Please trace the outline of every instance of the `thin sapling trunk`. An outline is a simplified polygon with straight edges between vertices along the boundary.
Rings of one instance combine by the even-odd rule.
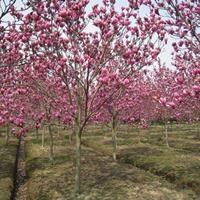
[[[117,116],[115,113],[112,117],[112,136],[113,150],[113,160],[116,161],[117,159],[116,153],[117,149],[117,130],[116,132],[117,124]]]
[[[168,137],[169,139],[168,135],[168,131],[167,122],[165,120],[165,139],[166,145],[169,149],[169,140]]]
[[[44,127],[43,131],[42,129],[42,148],[44,148],[44,144],[45,134],[45,128],[47,127]]]
[[[54,149],[53,151],[54,145],[53,136],[52,127],[50,123],[48,126],[49,137],[50,141],[49,148],[49,155],[50,161],[53,161],[54,157]]]
[[[75,198],[80,194],[81,186],[80,188],[81,182],[80,178],[81,179],[80,175],[81,169],[81,137],[82,133],[81,124],[81,98],[79,95],[78,100],[78,107],[77,114],[75,120],[75,128],[76,142],[76,146],[75,163],[75,181],[74,196]]]

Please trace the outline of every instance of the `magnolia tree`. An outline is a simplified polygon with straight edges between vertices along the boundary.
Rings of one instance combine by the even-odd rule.
[[[19,107],[22,105],[17,97],[19,93],[23,92],[21,89],[21,81],[17,78],[19,74],[19,67],[22,63],[23,59],[22,58],[22,53],[19,48],[19,36],[16,30],[18,19],[15,15],[16,14],[13,9],[16,2],[16,0],[10,0],[6,1],[0,1],[0,105],[1,109],[0,114],[0,123],[6,125],[7,125],[7,136],[6,143],[8,143],[10,128],[9,128],[11,124],[15,126],[19,127],[18,133],[24,133],[26,129],[23,129],[24,121],[24,115],[23,110]]]
[[[181,0],[179,1],[175,0],[159,1],[155,0],[153,8],[156,12],[156,15],[162,17],[166,24],[164,29],[165,29],[169,36],[174,39],[172,45],[174,50],[173,55],[174,60],[173,64],[179,72],[177,76],[177,82],[181,83],[182,87],[179,91],[178,94],[182,99],[184,103],[180,106],[180,111],[176,115],[178,119],[184,119],[191,122],[195,118],[199,120],[199,116],[197,117],[193,117],[199,112],[193,112],[196,114],[191,114],[191,110],[198,104],[200,96],[200,52],[200,34],[199,30],[200,24],[200,2],[195,0],[196,1],[191,1]],[[182,113],[180,112],[182,109]]]
[[[184,83],[185,87],[182,91],[184,95],[191,95],[196,98],[199,98],[200,90],[200,62],[199,64],[200,56],[200,36],[199,32],[200,20],[200,1],[189,1],[183,0],[179,1],[175,0],[159,1],[155,0],[156,4],[154,8],[157,16],[164,16],[162,17],[166,24],[165,29],[168,33],[169,37],[172,36],[175,38],[172,44],[174,51],[174,60],[176,60],[172,63],[176,66],[179,71],[179,73],[183,78]]]
[[[100,110],[104,105],[109,104],[116,97],[121,97],[134,74],[144,67],[147,67],[153,64],[161,50],[161,43],[165,40],[165,33],[162,28],[165,24],[160,16],[157,16],[156,11],[151,10],[150,15],[142,18],[139,14],[139,10],[141,6],[151,6],[151,1],[127,1],[127,5],[117,10],[115,0],[103,0],[101,6],[95,5],[90,12],[86,12],[86,7],[90,3],[88,0],[70,1],[72,0],[60,1],[55,0],[49,1],[40,1],[28,0],[24,6],[20,12],[12,5],[9,10],[14,20],[6,33],[1,35],[2,39],[1,45],[2,49],[1,65],[4,69],[9,68],[17,79],[14,89],[23,89],[22,92],[30,96],[34,94],[40,98],[43,105],[43,109],[47,107],[46,119],[50,121],[56,116],[62,117],[63,121],[73,123],[76,136],[76,162],[75,185],[75,193],[80,193],[81,147],[81,138],[84,128],[91,119],[98,115]],[[52,105],[60,107],[58,112],[50,112]],[[29,105],[29,108],[34,108]]]
[[[25,131],[24,127],[27,116],[28,110],[25,108],[27,108],[26,103],[23,98],[19,98],[23,93],[24,95],[24,90],[21,86],[21,80],[19,80],[17,76],[13,74],[13,70],[7,67],[2,67],[4,68],[0,68],[0,73],[1,71],[0,78],[0,82],[1,86],[0,91],[0,122],[1,126],[2,124],[7,126],[6,140],[6,144],[8,144],[10,128],[10,126],[15,126],[19,128],[21,133],[24,133]],[[27,124],[28,126],[28,122],[27,120]]]
[[[164,67],[159,67],[158,69],[154,71],[153,79],[152,81],[154,93],[153,99],[158,102],[157,113],[157,119],[158,119],[164,122],[165,128],[165,139],[167,147],[169,147],[168,136],[168,129],[167,125],[168,121],[175,118],[174,113],[175,115],[175,111],[182,102],[182,98],[179,94],[178,92],[180,89],[180,84],[177,84],[176,77],[176,71],[173,71]]]
[[[98,96],[101,97],[106,95],[110,91],[114,90],[121,85],[121,88],[119,88],[119,91],[114,94],[104,103],[103,108],[104,109],[101,109],[102,114],[103,115],[98,115],[102,121],[102,116],[111,122],[112,137],[113,149],[113,160],[116,161],[117,137],[117,126],[119,125],[122,114],[128,104],[133,101],[134,96],[131,96],[130,90],[131,86],[135,85],[135,84],[141,77],[137,71],[137,76],[135,72],[133,77],[129,76],[131,77],[126,78],[123,82],[120,83],[119,73],[113,73],[111,76],[109,83],[103,86],[103,88],[98,92],[100,92]]]
[[[50,1],[52,2],[41,1],[37,2],[29,0],[26,5],[30,7],[26,14],[16,14],[21,23],[15,31],[19,37],[19,45],[17,48],[24,52],[22,57],[27,61],[20,69],[28,74],[23,74],[28,79],[32,77],[46,79],[50,77],[57,77],[58,82],[65,88],[63,93],[69,101],[69,107],[63,106],[65,113],[71,112],[74,123],[76,138],[76,161],[75,192],[80,193],[81,141],[81,137],[84,128],[90,119],[95,116],[105,103],[109,101],[112,97],[120,93],[124,86],[125,88],[128,78],[143,67],[151,65],[160,52],[160,44],[156,44],[155,38],[163,40],[164,34],[159,30],[163,28],[162,19],[153,14],[148,17],[139,17],[138,10],[142,4],[135,7],[134,3],[130,1],[128,7],[122,7],[119,11],[115,9],[115,1],[111,0],[106,0],[102,1],[102,6],[95,5],[89,13],[84,10],[89,2],[88,0],[74,1]],[[110,85],[111,81],[115,86],[99,97],[100,92],[105,86]],[[148,0],[143,3],[148,5]],[[157,29],[153,28],[156,23]],[[13,8],[14,12],[18,12]]]
[[[113,153],[113,160],[117,161],[116,160],[117,154],[116,156],[117,144],[117,127],[122,123],[126,123],[131,124],[138,123],[138,127],[139,126],[146,128],[148,127],[148,123],[155,118],[155,106],[157,102],[155,104],[153,97],[155,93],[151,91],[156,88],[153,88],[152,80],[148,78],[146,70],[144,72],[140,72],[134,73],[134,75],[125,80],[124,87],[121,87],[121,90],[110,98],[104,105],[99,114],[95,119],[100,123],[106,123],[110,122],[111,124],[112,133]],[[115,87],[113,81],[110,85],[106,85],[99,95],[101,96],[106,94],[109,90],[113,90]]]
[[[50,149],[49,153],[51,162],[54,156],[53,148],[54,144],[53,137],[53,128],[52,130],[53,125],[57,125],[56,123],[57,121],[59,125],[61,121],[65,124],[71,124],[72,120],[73,112],[73,107],[69,103],[69,99],[65,93],[65,89],[60,81],[59,77],[51,76],[47,75],[47,77],[43,77],[40,72],[38,73],[30,74],[29,68],[25,68],[22,73],[24,80],[23,79],[24,86],[28,88],[26,92],[26,97],[24,97],[24,101],[26,101],[28,106],[31,111],[31,117],[33,122],[36,129],[37,136],[38,138],[38,130],[42,125],[47,126],[50,140]],[[44,146],[44,132],[42,132],[42,146]],[[35,67],[37,67],[37,63],[35,63]]]

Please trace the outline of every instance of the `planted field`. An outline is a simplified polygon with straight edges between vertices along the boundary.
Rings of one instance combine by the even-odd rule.
[[[117,200],[115,199],[124,200],[124,199],[137,200],[149,199],[178,200],[199,199],[200,193],[200,182],[199,178],[200,172],[200,160],[198,146],[194,152],[193,149],[198,141],[192,139],[196,134],[195,130],[189,134],[184,128],[182,131],[175,129],[169,133],[169,145],[173,140],[173,145],[177,140],[178,148],[173,147],[167,148],[162,137],[162,133],[159,127],[152,128],[150,137],[147,130],[140,130],[138,135],[138,130],[127,126],[121,126],[118,131],[117,145],[117,162],[112,162],[112,146],[111,133],[107,127],[91,126],[84,133],[82,145],[81,194],[76,198],[82,200]],[[25,150],[26,176],[24,181],[26,182],[26,199],[31,200],[73,200],[75,164],[75,145],[74,140],[69,141],[69,137],[70,131],[58,129],[53,128],[54,135],[53,139],[54,143],[54,160],[49,160],[49,147],[50,141],[47,132],[44,136],[44,146],[42,146],[42,137],[43,130],[39,130],[39,135],[38,139],[34,133],[30,133],[25,139]],[[13,166],[11,160],[14,160],[16,148],[16,142],[13,151],[7,152],[6,158],[13,158],[6,164],[12,167],[3,172],[5,179],[2,177],[1,182],[6,183],[5,180],[9,180],[9,189],[6,184],[2,185],[2,194],[9,196],[10,186],[12,183]],[[180,143],[180,137],[181,133],[183,142],[191,144],[190,149],[186,150]],[[4,159],[2,154],[0,160]],[[2,200],[7,199],[2,196]]]
[[[168,148],[165,144],[164,135],[163,137],[162,129],[157,128],[150,130],[150,136],[148,130],[143,130],[137,131],[131,130],[127,136],[127,130],[124,126],[119,130],[118,137],[118,161],[123,163],[127,163],[161,177],[169,182],[173,183],[177,188],[182,189],[189,189],[193,191],[198,195],[200,195],[200,150],[200,139],[194,139],[199,134],[195,130],[188,132],[188,130],[183,128],[175,128],[169,132],[169,143],[170,147]],[[95,137],[91,138],[87,138],[84,142],[84,144],[106,154],[111,156],[112,152],[112,144],[111,137],[106,136],[98,136],[98,141]]]
[[[156,126],[149,129],[137,129],[126,125],[122,125],[118,128],[117,135],[117,162],[112,161],[112,135],[108,127],[98,126],[89,126],[85,131],[82,139],[81,178],[81,194],[75,199],[86,200],[122,200],[126,199],[131,200],[159,199],[166,200],[196,200],[200,199],[200,156],[199,151],[200,145],[200,140],[194,139],[198,134],[198,130],[193,128],[189,133],[188,129],[183,127],[179,128],[173,127],[169,132],[169,149],[165,143],[164,136],[162,132],[162,127]],[[19,200],[23,199],[32,200],[74,200],[75,147],[74,138],[70,139],[71,130],[66,130],[55,127],[53,129],[53,160],[49,159],[49,150],[50,138],[48,134],[44,129],[40,129],[37,136],[34,131],[25,137],[25,159],[24,157],[26,175],[24,178],[22,186],[19,186],[20,195],[16,194],[14,199]],[[13,186],[13,180],[16,152],[18,143],[16,139],[11,138],[7,147],[5,143],[4,129],[1,129],[1,152],[0,157],[1,161],[0,186],[0,200],[6,200],[10,198]]]

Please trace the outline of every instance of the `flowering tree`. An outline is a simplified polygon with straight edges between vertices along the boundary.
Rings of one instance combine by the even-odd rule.
[[[148,1],[128,1],[126,6],[123,7],[118,11],[115,6],[115,1],[111,0],[102,0],[102,6],[94,5],[91,12],[87,13],[85,9],[89,2],[88,0],[44,1],[38,1],[28,0],[23,8],[27,12],[19,12],[12,4],[10,8],[10,12],[15,19],[8,32],[2,35],[3,42],[0,44],[3,50],[0,64],[5,70],[11,69],[11,73],[15,78],[13,90],[17,88],[23,93],[30,96],[34,95],[42,101],[43,107],[48,107],[48,120],[55,119],[55,116],[60,116],[66,122],[73,122],[76,136],[76,163],[75,186],[75,194],[80,192],[81,145],[81,138],[84,128],[90,120],[95,117],[103,106],[112,102],[115,97],[119,97],[123,94],[129,82],[134,74],[144,67],[151,65],[156,59],[161,50],[161,43],[157,43],[158,40],[164,41],[163,23],[162,19],[153,12],[147,17],[141,17],[138,11],[142,5],[148,6],[152,2]],[[58,106],[59,112],[49,111],[50,108]],[[24,107],[32,102],[24,98],[25,103]],[[30,104],[27,108],[34,109]]]
[[[171,36],[176,39],[172,44],[174,51],[174,60],[173,64],[176,66],[179,71],[179,74],[184,77],[183,81],[187,90],[189,86],[190,93],[186,90],[183,92],[194,96],[193,97],[199,98],[200,90],[199,80],[200,70],[199,66],[200,54],[199,55],[200,49],[200,36],[199,32],[200,20],[200,5],[199,1],[189,1],[183,0],[179,1],[175,0],[169,0],[167,1],[155,1],[156,3],[155,9],[158,16],[166,16],[162,18],[165,22],[165,29],[168,33],[169,37]]]
[[[94,116],[102,107],[108,101],[114,96],[119,93],[129,77],[144,66],[151,65],[153,60],[155,60],[160,50],[153,39],[153,35],[161,37],[159,29],[162,27],[155,15],[143,18],[138,15],[131,2],[128,7],[124,7],[119,11],[115,10],[115,1],[104,0],[102,6],[95,5],[90,13],[86,13],[85,9],[89,1],[85,0],[77,1],[68,1],[63,2],[59,1],[48,2],[44,1],[36,2],[28,0],[28,6],[32,7],[32,11],[21,18],[22,22],[20,26],[21,47],[23,49],[27,64],[23,65],[23,71],[27,71],[29,76],[42,77],[46,79],[49,77],[58,77],[57,79],[65,89],[65,94],[70,103],[71,109],[67,111],[72,112],[72,116],[74,120],[76,136],[76,183],[75,190],[78,194],[80,190],[80,173],[81,137],[83,130],[90,118]],[[104,93],[104,96],[98,96],[105,86],[111,82],[115,83],[115,87],[111,90]],[[88,31],[88,24],[92,24],[94,31]],[[158,22],[158,26],[155,31],[151,25]]]
[[[160,67],[153,73],[155,73],[153,76],[154,78],[152,82],[153,86],[154,94],[153,98],[157,101],[158,105],[157,114],[157,119],[164,121],[165,129],[165,140],[167,147],[169,147],[168,136],[168,129],[167,124],[168,120],[175,118],[174,113],[175,115],[175,111],[182,101],[182,97],[180,96],[178,92],[180,88],[176,81],[176,71],[173,71],[164,67]]]

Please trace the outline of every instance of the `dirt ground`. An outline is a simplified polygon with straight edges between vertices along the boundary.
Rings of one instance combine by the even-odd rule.
[[[171,131],[169,137],[170,149],[166,148],[160,126],[149,130],[142,130],[139,135],[136,129],[128,127],[119,127],[118,132],[117,162],[112,162],[112,144],[110,128],[90,126],[84,133],[82,145],[81,193],[77,200],[173,200],[200,200],[199,189],[200,166],[199,143],[196,132]],[[40,130],[40,136],[37,140],[34,132],[27,135],[25,141],[25,163],[26,175],[24,184],[26,189],[24,197],[19,200],[73,200],[75,163],[74,159],[75,147],[74,141],[70,142],[68,139],[69,131],[63,130],[59,132],[54,128],[54,161],[49,161],[49,140],[48,133],[45,133],[45,144],[42,148],[41,136],[42,130]],[[0,200],[5,200],[9,199],[10,186],[12,188],[12,173],[13,167],[12,163],[15,158],[15,147],[7,152],[0,154],[0,158],[5,162],[0,163],[1,170],[0,174]],[[5,184],[1,185],[9,177],[9,184]],[[8,165],[12,167],[7,170],[3,171]],[[0,152],[5,152],[4,146]],[[150,137],[146,132],[151,131]],[[7,160],[5,155],[9,155]]]
[[[144,200],[148,199],[151,200],[185,200],[200,199],[195,193],[195,192],[187,188],[181,188],[159,176],[152,173],[148,170],[143,169],[123,161],[113,162],[111,156],[109,155],[111,148],[107,137],[102,136],[102,141],[100,140],[100,136],[90,138],[93,145],[86,145],[83,141],[82,156],[81,187],[81,194],[78,199],[81,200]],[[74,176],[74,144],[69,142],[66,137],[64,138],[61,136],[55,140],[55,159],[53,165],[48,158],[48,145],[43,148],[41,146],[41,142],[34,139],[26,144],[27,155],[28,190],[30,200],[45,200],[49,199],[56,200],[73,200]],[[82,139],[85,141],[91,141],[88,139],[89,135]],[[134,149],[129,148],[130,154]],[[122,145],[117,148],[124,149]],[[103,153],[100,147],[103,147],[104,151]],[[156,152],[150,151],[151,155]],[[105,149],[109,151],[106,155]],[[99,148],[95,148],[97,143]],[[104,147],[105,143],[109,146]],[[150,150],[147,147],[146,152]]]

